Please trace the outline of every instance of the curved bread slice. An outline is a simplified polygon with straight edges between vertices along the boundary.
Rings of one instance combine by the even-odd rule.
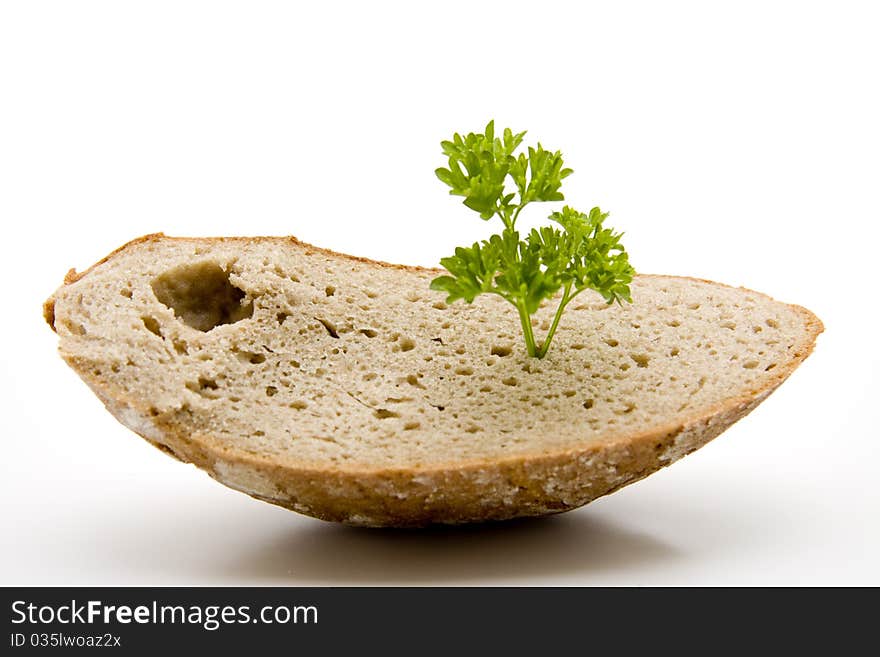
[[[436,270],[390,265],[333,253],[287,238],[178,239],[153,234],[129,243],[80,275],[72,271],[45,307],[46,318],[60,336],[60,353],[122,423],[181,461],[194,463],[222,483],[258,498],[319,518],[356,524],[403,526],[477,521],[553,513],[575,508],[647,475],[707,443],[767,397],[810,352],[823,324],[811,312],[748,290],[680,277],[638,276],[632,285],[633,305],[611,306],[586,291],[569,308],[545,360],[526,356],[516,313],[496,296],[448,306],[428,285]],[[552,308],[539,311],[536,331],[546,330]]]

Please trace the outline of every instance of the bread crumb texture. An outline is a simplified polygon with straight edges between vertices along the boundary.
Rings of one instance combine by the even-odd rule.
[[[808,355],[822,326],[813,313],[746,290],[688,278],[638,275],[632,285],[633,305],[611,306],[587,291],[570,306],[545,359],[526,356],[515,312],[499,297],[449,305],[427,286],[437,271],[383,264],[332,253],[288,238],[185,239],[147,236],[122,248],[81,275],[71,275],[46,305],[46,316],[60,337],[60,352],[121,422],[161,448],[204,469],[223,483],[259,498],[317,517],[365,525],[416,525],[498,519],[568,510],[634,481],[698,448],[757,405]],[[537,334],[547,331],[554,307],[548,303],[533,320]]]

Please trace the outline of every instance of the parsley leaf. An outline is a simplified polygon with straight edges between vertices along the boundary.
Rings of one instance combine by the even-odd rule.
[[[440,142],[443,152],[448,158],[448,168],[438,168],[435,172],[438,178],[451,188],[450,194],[465,197],[464,204],[478,213],[486,221],[510,203],[512,195],[504,195],[505,180],[515,159],[512,154],[522,141],[525,132],[514,134],[508,129],[504,130],[502,139],[494,136],[494,121],[490,121],[483,134],[471,133],[463,137],[456,133],[451,141]]]
[[[441,264],[449,274],[434,278],[430,289],[446,292],[448,304],[461,299],[470,304],[480,294],[497,294],[514,306],[519,315],[528,354],[540,358],[546,354],[566,306],[580,293],[588,289],[598,292],[608,303],[632,301],[629,285],[635,272],[620,241],[622,235],[602,225],[608,215],[595,206],[586,214],[567,206],[550,214],[549,218],[561,227],[549,226],[533,229],[523,239],[514,227],[520,212],[528,203],[565,200],[560,190],[562,180],[573,172],[564,166],[561,153],[546,150],[539,144],[515,156],[525,134],[505,129],[500,137],[495,136],[494,121],[489,121],[483,133],[455,134],[452,140],[440,142],[449,168],[437,168],[436,176],[450,188],[450,194],[464,197],[464,205],[476,211],[484,221],[498,215],[503,223],[503,231],[469,247],[457,247],[453,256],[441,259]],[[540,346],[535,339],[531,319],[543,301],[553,298],[562,290],[552,323]],[[516,191],[507,191],[506,182],[509,177]]]

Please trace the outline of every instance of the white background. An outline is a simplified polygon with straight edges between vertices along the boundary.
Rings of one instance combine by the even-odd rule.
[[[876,418],[880,394],[876,263],[880,214],[880,107],[878,17],[870,2],[641,3],[465,2],[412,3],[34,2],[0,4],[0,218],[3,224],[3,312],[0,391],[4,419],[0,463],[0,584],[760,584],[880,584],[880,438]],[[56,355],[56,337],[42,321],[40,306],[70,267],[84,268],[127,240],[154,231],[175,235],[288,234],[337,250],[390,261],[432,265],[458,245],[486,236],[488,227],[446,193],[432,171],[443,163],[438,143],[454,131],[480,130],[490,116],[563,153],[576,173],[565,181],[565,196],[576,206],[609,209],[639,271],[698,276],[753,288],[814,310],[827,325],[814,354],[760,408],[709,446],[660,473],[586,507],[552,519],[420,532],[360,530],[327,524],[250,499],[167,457],[121,427]],[[523,213],[524,224],[541,222],[549,207]]]

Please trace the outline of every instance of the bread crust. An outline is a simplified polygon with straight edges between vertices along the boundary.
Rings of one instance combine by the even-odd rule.
[[[785,304],[804,319],[805,332],[791,350],[791,359],[778,365],[759,387],[638,434],[620,435],[604,443],[555,451],[544,451],[503,458],[458,461],[417,468],[308,468],[288,458],[268,459],[224,445],[209,435],[195,433],[175,419],[173,413],[156,414],[142,400],[134,399],[91,371],[90,364],[70,354],[64,357],[119,421],[165,452],[205,470],[218,481],[258,499],[325,520],[368,526],[416,527],[439,523],[479,522],[556,513],[576,508],[647,476],[704,445],[747,414],[783,382],[811,352],[824,325],[813,313],[799,305]],[[169,238],[158,232],[129,242],[80,274],[71,269],[64,281],[65,286],[76,282],[103,263],[130,248],[148,241],[244,242],[289,241],[307,250],[379,267],[419,272],[440,272],[436,269],[387,263],[339,253],[308,244],[293,237]],[[44,303],[44,316],[54,331],[54,296]],[[663,277],[703,282],[726,288],[733,287],[698,278]],[[737,289],[768,299],[767,295],[744,288]]]

